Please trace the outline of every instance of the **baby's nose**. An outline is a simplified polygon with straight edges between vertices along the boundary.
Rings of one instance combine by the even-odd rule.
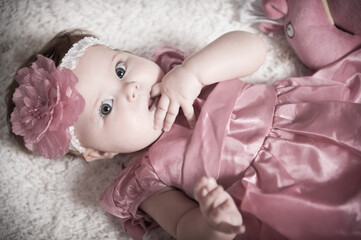
[[[126,95],[128,101],[133,102],[137,97],[139,89],[139,83],[135,82],[130,82],[126,84],[126,93],[127,97]]]

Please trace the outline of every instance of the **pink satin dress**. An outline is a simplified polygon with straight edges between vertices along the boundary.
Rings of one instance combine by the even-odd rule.
[[[273,85],[254,85],[235,80],[226,81],[204,89],[200,96],[194,103],[197,119],[195,129],[189,129],[184,117],[180,115],[169,133],[164,133],[139,160],[122,170],[102,195],[99,203],[110,213],[119,217],[125,230],[135,239],[141,239],[144,233],[157,224],[150,217],[139,209],[140,203],[159,189],[169,186],[176,187],[193,199],[193,184],[202,176],[213,176],[233,197],[243,216],[247,230],[245,234],[237,236],[237,239],[361,239],[361,49],[342,60],[317,72],[312,76],[286,79]],[[184,60],[183,52],[170,47],[162,47],[152,57],[166,72]]]

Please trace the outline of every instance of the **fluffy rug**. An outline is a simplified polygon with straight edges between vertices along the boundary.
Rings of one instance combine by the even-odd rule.
[[[257,26],[248,19],[250,2],[238,0],[132,0],[111,0],[107,1],[97,0],[90,1],[84,0],[69,1],[57,0],[3,0],[0,2],[1,56],[0,95],[4,100],[5,90],[22,61],[32,52],[37,50],[51,37],[63,29],[76,28],[87,29],[112,45],[148,58],[157,45],[171,44],[187,52],[192,53],[222,34],[232,30],[246,30],[260,34],[264,38],[268,48],[268,54],[264,67],[244,80],[255,83],[271,83],[289,76],[298,76],[305,73],[305,69],[288,46],[283,35],[275,36],[259,33]],[[130,239],[123,231],[117,219],[104,211],[98,204],[98,197],[120,169],[121,159],[97,161],[87,165],[78,159],[68,156],[50,161],[37,156],[24,153],[9,140],[6,119],[5,101],[0,102],[0,112],[0,239]],[[159,229],[148,234],[146,239],[166,239],[170,238]]]

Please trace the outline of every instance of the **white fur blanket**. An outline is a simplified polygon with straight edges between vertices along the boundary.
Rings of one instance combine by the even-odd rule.
[[[289,76],[295,76],[303,74],[305,70],[291,50],[283,36],[270,36],[259,33],[257,26],[245,19],[250,2],[239,0],[94,0],[90,1],[84,0],[0,0],[1,57],[0,76],[1,86],[0,91],[1,99],[4,99],[6,88],[11,81],[20,63],[32,52],[38,49],[51,37],[63,29],[76,28],[87,29],[112,45],[149,58],[156,46],[163,44],[170,44],[190,53],[195,51],[227,31],[236,30],[246,30],[260,34],[265,39],[268,49],[268,56],[263,67],[252,76],[247,77],[246,81],[257,83],[271,83]],[[59,159],[49,160],[23,153],[9,140],[6,119],[5,102],[1,100],[0,138],[0,239],[129,239],[128,235],[123,232],[117,219],[104,211],[98,204],[98,197],[120,169],[120,159],[99,161],[86,165],[81,160],[67,156]],[[147,235],[146,239],[168,239],[167,235],[158,230]]]

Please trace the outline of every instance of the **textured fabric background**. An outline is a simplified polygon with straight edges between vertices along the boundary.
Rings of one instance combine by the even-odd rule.
[[[265,39],[269,51],[265,65],[245,81],[257,83],[271,83],[289,76],[301,75],[306,71],[288,46],[283,35],[269,36],[259,33],[257,27],[248,20],[250,1],[230,0],[94,0],[0,0],[0,55],[1,59],[0,74],[1,87],[0,120],[0,239],[130,239],[122,230],[116,218],[104,212],[98,204],[98,197],[120,169],[120,159],[98,161],[87,165],[78,159],[68,156],[50,161],[21,151],[13,143],[9,141],[4,98],[6,89],[22,61],[32,52],[37,50],[48,40],[59,31],[70,28],[81,28],[89,30],[113,46],[130,51],[145,57],[149,57],[154,48],[161,44],[171,44],[191,54],[223,33],[233,30],[246,30],[258,33]],[[168,239],[167,235],[158,230],[148,234],[147,239]]]

